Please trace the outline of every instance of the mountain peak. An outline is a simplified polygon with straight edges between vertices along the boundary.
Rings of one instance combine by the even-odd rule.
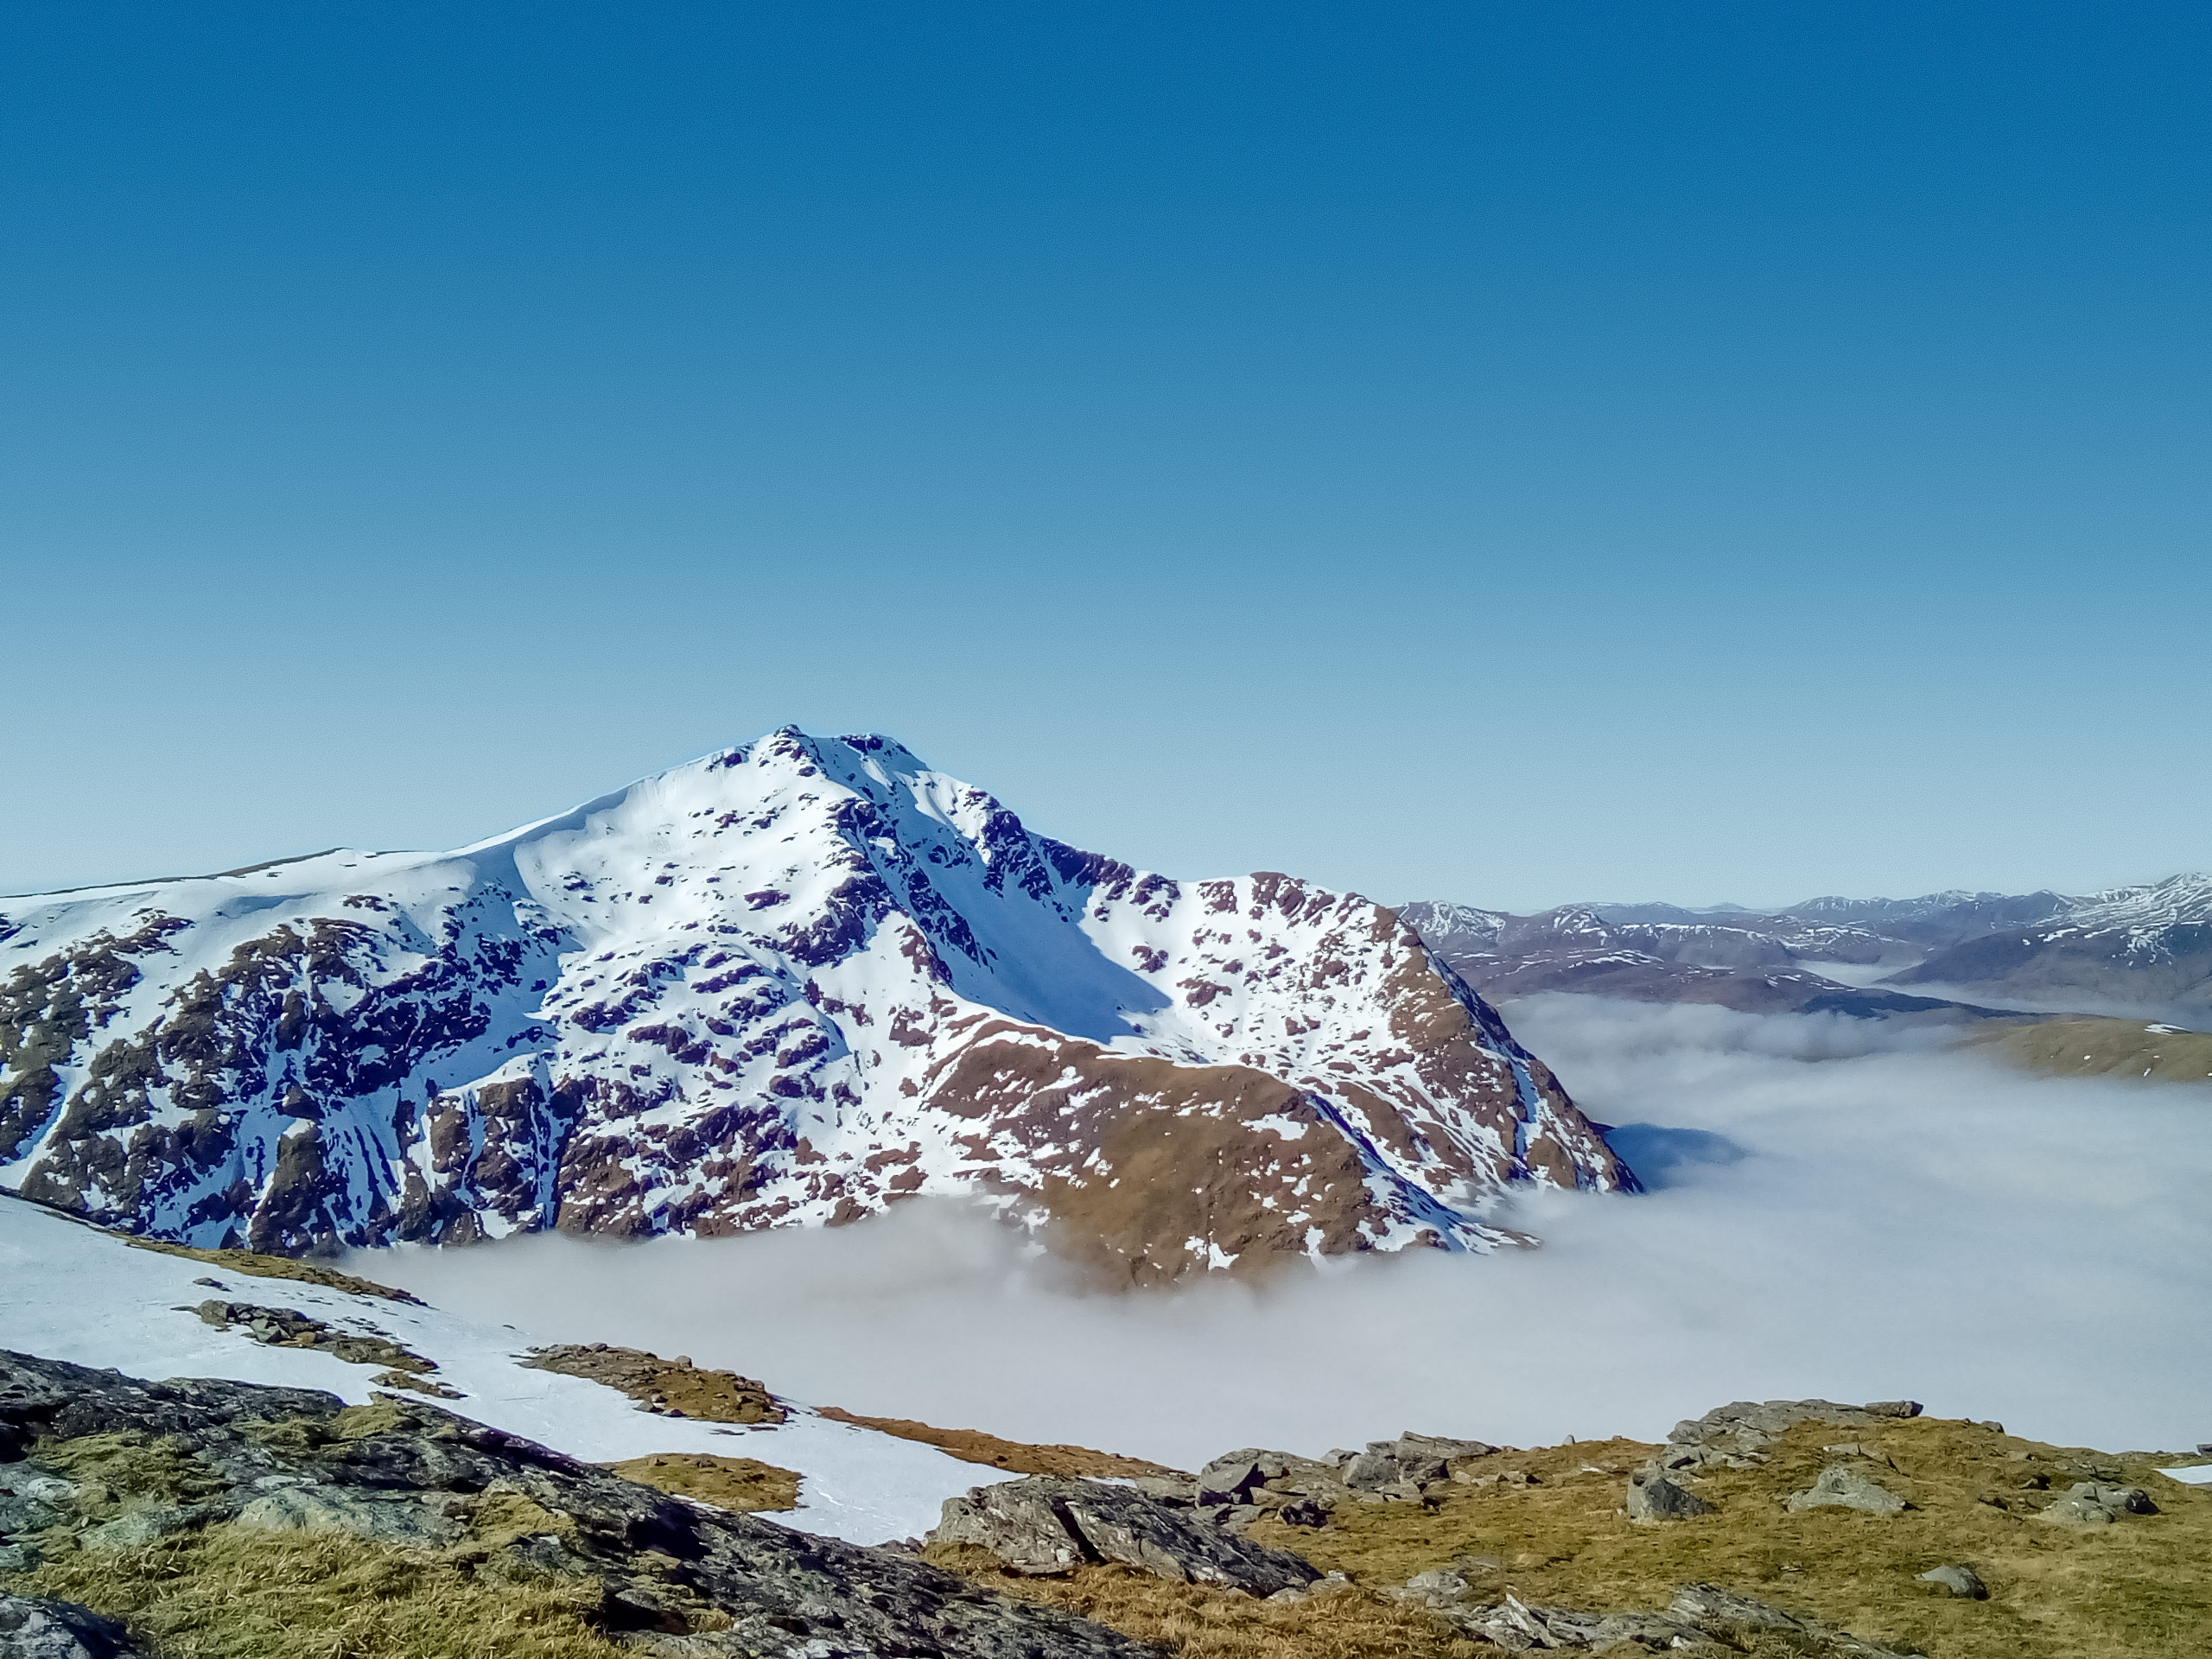
[[[406,1239],[446,1242],[543,1227],[620,1234],[724,1230],[856,1219],[915,1193],[979,1195],[1112,1277],[1137,1281],[1262,1258],[1427,1243],[1479,1250],[1505,1240],[1479,1210],[1516,1181],[1606,1188],[1634,1180],[1494,1013],[1379,906],[1279,874],[1180,882],[1035,835],[996,800],[874,734],[823,739],[788,727],[450,855],[327,855],[267,876],[11,901],[0,929],[0,1030],[49,1030],[64,1006],[86,1011],[77,1039],[15,1056],[0,1090],[0,1180],[105,1221],[192,1242],[289,1250]]]

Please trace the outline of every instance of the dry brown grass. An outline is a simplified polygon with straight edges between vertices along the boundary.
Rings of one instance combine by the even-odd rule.
[[[2012,1062],[2034,1071],[2063,1076],[2107,1076],[2132,1080],[2212,1083],[2212,1033],[2153,1031],[2141,1020],[2082,1017],[2041,1021],[2006,1030],[1988,1039],[1986,1046]]]
[[[799,1501],[801,1478],[798,1473],[752,1459],[724,1457],[701,1453],[667,1453],[650,1455],[601,1465],[626,1478],[681,1497],[698,1500],[742,1513],[792,1510]]]
[[[249,1276],[299,1281],[353,1294],[421,1305],[418,1299],[406,1292],[308,1262],[233,1249],[204,1249],[123,1234],[113,1235],[133,1248],[190,1259]]]
[[[1090,1566],[1062,1578],[1031,1578],[1005,1570],[994,1555],[969,1546],[931,1546],[925,1557],[1002,1593],[1049,1605],[1104,1624],[1185,1659],[1469,1659],[1497,1650],[1461,1636],[1431,1612],[1385,1601],[1357,1586],[1324,1589],[1299,1602],[1281,1604],[1230,1591],[1173,1582],[1118,1566]]]
[[[520,1580],[480,1573],[464,1558],[438,1557],[370,1544],[358,1538],[273,1534],[218,1526],[138,1550],[115,1554],[71,1551],[28,1573],[6,1575],[10,1590],[73,1600],[125,1623],[160,1659],[618,1659],[632,1652],[600,1637],[586,1620],[598,1607],[601,1590],[595,1580]]]
[[[651,1352],[610,1344],[562,1344],[531,1350],[524,1366],[593,1380],[626,1394],[647,1408],[668,1414],[731,1424],[782,1423],[787,1413],[761,1383],[730,1371],[692,1366],[685,1357],[670,1361]]]
[[[1177,1473],[1166,1466],[1141,1459],[1066,1444],[1039,1445],[1013,1441],[977,1430],[938,1428],[913,1420],[864,1416],[834,1408],[821,1408],[820,1416],[938,1447],[954,1458],[1020,1474],[1096,1478],[1133,1477]]]
[[[1960,1421],[1920,1419],[1869,1432],[1805,1424],[1782,1436],[1765,1467],[1714,1472],[1695,1486],[1719,1510],[1695,1520],[1656,1526],[1631,1525],[1622,1510],[1626,1472],[1657,1449],[1618,1440],[1485,1458],[1483,1467],[1523,1470],[1542,1484],[1465,1491],[1428,1505],[1344,1503],[1318,1533],[1256,1522],[1250,1535],[1368,1584],[1395,1583],[1427,1568],[1457,1564],[1491,1597],[1510,1588],[1526,1601],[1601,1611],[1663,1608],[1678,1584],[1707,1580],[1890,1645],[1946,1659],[2201,1659],[2212,1650],[2212,1491],[2166,1480],[2139,1458],[2045,1446]],[[1789,1514],[1778,1501],[1841,1459],[1821,1447],[1852,1440],[1879,1448],[1893,1465],[1866,1471],[1916,1507],[1889,1519],[1833,1508]],[[2150,1491],[2164,1513],[2095,1529],[2054,1526],[2034,1512],[2075,1479],[2117,1478]],[[1914,1580],[1918,1573],[1949,1561],[1970,1564],[1991,1588],[1987,1603],[1938,1598]],[[2050,1491],[2020,1490],[2035,1475],[2048,1478]]]

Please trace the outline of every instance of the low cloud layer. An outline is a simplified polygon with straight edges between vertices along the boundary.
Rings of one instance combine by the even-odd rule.
[[[1081,1294],[997,1226],[958,1206],[911,1203],[882,1219],[838,1230],[620,1246],[533,1238],[474,1250],[378,1255],[361,1266],[455,1309],[549,1339],[620,1341],[740,1370],[796,1398],[1034,1440],[1080,1441],[1185,1465],[1253,1442],[1313,1452],[1414,1428],[1526,1445],[1620,1433],[1657,1438],[1678,1418],[1746,1396],[1919,1397],[1938,1414],[1994,1418],[2037,1438],[2113,1447],[2183,1446],[2212,1435],[2212,1095],[2202,1088],[2027,1077],[1929,1033],[1892,1033],[1871,1022],[1548,997],[1515,1005],[1508,1017],[1654,1183],[1640,1198],[1554,1196],[1517,1203],[1500,1218],[1542,1236],[1543,1249],[1477,1259],[1421,1254],[1293,1272],[1262,1288],[1224,1283],[1124,1297]]]

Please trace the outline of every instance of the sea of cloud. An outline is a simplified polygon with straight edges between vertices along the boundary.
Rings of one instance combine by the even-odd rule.
[[[1543,1248],[1477,1258],[1425,1253],[1291,1271],[1261,1287],[1221,1281],[1133,1296],[1086,1294],[997,1225],[957,1205],[911,1202],[882,1219],[841,1230],[616,1246],[540,1237],[467,1251],[382,1254],[367,1268],[457,1310],[551,1339],[618,1341],[740,1370],[798,1399],[1033,1440],[1086,1443],[1185,1465],[1251,1443],[1315,1452],[1414,1428],[1526,1446],[1624,1433],[1656,1439],[1677,1419],[1740,1397],[1919,1398],[1937,1414],[1994,1419],[2036,1438],[2113,1448],[2184,1448],[2212,1434],[2212,1097],[2203,1087],[2030,1077],[1942,1034],[1834,1017],[1762,1016],[1554,995],[1514,1004],[1508,1016],[1650,1184],[1638,1197],[1553,1194],[1516,1201],[1501,1217],[1541,1237]]]

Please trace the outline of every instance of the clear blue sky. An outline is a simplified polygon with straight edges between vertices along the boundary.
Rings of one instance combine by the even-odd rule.
[[[1583,896],[1783,901],[1815,892],[2098,885],[2212,863],[2211,10],[2202,5],[1700,4],[100,4],[80,0],[0,22],[1,891],[228,865],[334,844],[454,845],[778,724],[887,730],[1055,834],[1183,875],[1280,868],[1373,893],[1534,906]]]

